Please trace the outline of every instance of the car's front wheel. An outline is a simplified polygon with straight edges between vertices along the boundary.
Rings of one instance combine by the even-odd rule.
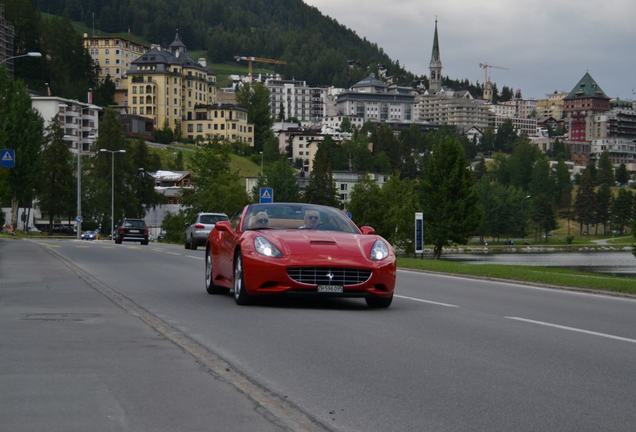
[[[387,308],[391,305],[393,297],[393,296],[389,297],[366,297],[365,299],[368,306],[368,307],[373,308]]]
[[[244,282],[242,257],[240,253],[236,257],[235,263],[234,278],[234,297],[236,304],[241,305],[246,305],[250,303],[250,297],[246,291]]]
[[[211,295],[221,293],[226,291],[226,290],[213,284],[213,264],[211,251],[208,249],[206,250],[205,265],[205,285],[207,293]]]

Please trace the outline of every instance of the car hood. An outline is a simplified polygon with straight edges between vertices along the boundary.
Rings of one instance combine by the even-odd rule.
[[[273,242],[281,251],[285,255],[307,254],[308,256],[319,257],[323,256],[336,257],[357,258],[361,257],[368,258],[374,242],[380,238],[378,235],[369,235],[355,234],[331,231],[301,230],[268,230],[261,231],[257,234]]]

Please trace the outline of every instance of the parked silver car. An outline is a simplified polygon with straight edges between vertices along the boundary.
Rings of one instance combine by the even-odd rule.
[[[191,249],[196,250],[199,245],[205,245],[209,234],[214,227],[216,222],[228,220],[228,216],[223,213],[198,213],[193,223],[186,227],[185,237],[185,249]]]

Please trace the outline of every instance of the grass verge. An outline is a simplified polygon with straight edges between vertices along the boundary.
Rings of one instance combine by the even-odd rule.
[[[636,295],[636,278],[605,275],[561,268],[514,265],[480,264],[473,264],[451,261],[426,259],[398,258],[398,266],[407,269],[413,269],[473,276],[504,279],[524,282],[528,282],[562,286],[624,293]]]

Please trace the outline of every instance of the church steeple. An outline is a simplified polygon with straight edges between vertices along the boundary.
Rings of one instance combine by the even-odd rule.
[[[435,26],[433,46],[430,64],[430,80],[429,89],[434,92],[441,90],[442,82],[442,77],[441,73],[442,69],[442,64],[440,56],[439,43],[437,24],[437,18],[435,21]]]
[[[179,35],[179,30],[177,27],[175,38],[173,42],[169,45],[169,48],[173,55],[178,58],[187,52],[187,49],[185,45],[182,41]]]

